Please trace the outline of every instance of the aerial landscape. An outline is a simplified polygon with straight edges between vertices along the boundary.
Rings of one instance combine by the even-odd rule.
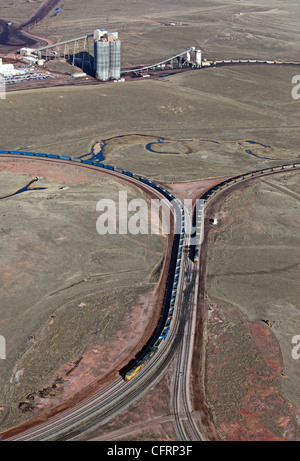
[[[200,442],[268,441],[300,441],[300,177],[300,5],[298,0],[151,0],[16,0],[9,3],[0,0],[0,439],[4,441],[94,441],[111,443],[115,454],[142,456],[143,451],[117,452],[119,442],[131,447],[152,442],[151,455],[190,455],[188,448]]]

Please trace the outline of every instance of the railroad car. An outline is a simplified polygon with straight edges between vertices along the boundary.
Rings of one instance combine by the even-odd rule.
[[[140,181],[148,185],[149,185],[149,180],[145,179],[147,178],[141,177],[140,176]]]
[[[143,358],[142,362],[144,363],[142,364],[146,364],[153,355],[155,354],[156,350],[155,351],[152,347],[146,354]]]
[[[195,244],[194,257],[194,262],[198,262],[199,260],[200,246],[198,243],[196,246]]]
[[[140,180],[140,176],[138,174],[134,173],[132,173],[132,177],[137,180]]]
[[[68,156],[60,156],[58,157],[62,160],[69,160],[72,159]]]
[[[145,364],[143,362],[139,362],[135,367],[126,373],[124,378],[126,382],[130,380],[143,368]]]
[[[126,171],[128,170],[123,170],[123,174],[128,175],[126,176],[132,177],[133,175],[133,173],[131,172]]]
[[[167,325],[163,330],[160,336],[161,338],[166,339],[167,336],[169,331],[169,327]]]
[[[158,349],[163,340],[162,336],[161,338],[160,336],[156,342],[153,347],[156,349]]]
[[[166,321],[165,326],[168,327],[170,326],[172,319],[173,318],[171,314],[169,314]]]

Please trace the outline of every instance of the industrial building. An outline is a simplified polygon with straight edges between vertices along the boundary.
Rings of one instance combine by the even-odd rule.
[[[29,56],[35,53],[35,50],[30,48],[24,47],[20,49],[20,55],[23,56]]]
[[[106,81],[110,79],[119,80],[121,73],[121,42],[118,37],[118,32],[114,31],[108,31],[104,29],[98,29],[94,31],[94,69],[96,78],[101,81]]]
[[[14,70],[14,65],[12,64],[3,64],[2,62],[2,58],[0,58],[0,74],[5,75],[7,74],[11,74]]]
[[[195,50],[195,60],[196,66],[201,68],[202,66],[202,54],[201,50]]]
[[[28,71],[24,69],[16,69],[13,64],[3,64],[2,59],[1,57],[0,60],[0,75],[7,77],[21,75],[25,74]]]

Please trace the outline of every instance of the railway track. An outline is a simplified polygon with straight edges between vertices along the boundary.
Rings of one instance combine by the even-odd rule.
[[[196,308],[198,300],[197,291],[199,291],[199,296],[203,296],[205,286],[197,286],[196,277],[201,277],[204,281],[203,273],[205,266],[201,260],[201,255],[202,234],[204,227],[204,220],[206,219],[204,211],[207,204],[211,204],[212,198],[217,198],[221,193],[227,195],[231,189],[238,187],[241,183],[262,177],[294,170],[300,170],[300,163],[294,163],[261,170],[257,170],[243,175],[240,175],[223,182],[212,188],[200,197],[204,202],[204,206],[201,206],[195,218],[195,223],[197,223],[197,237],[196,250],[193,271],[193,279],[188,287],[192,290],[197,287],[196,293],[180,293],[183,299],[182,304],[184,318],[181,327],[180,335],[182,339],[178,349],[176,372],[174,379],[172,402],[173,411],[175,416],[175,430],[179,440],[188,441],[199,441],[204,439],[193,419],[191,413],[191,407],[189,395],[189,382],[191,358],[190,354],[193,344],[193,326],[196,320],[196,309],[192,310],[192,305]],[[186,278],[190,280],[191,270],[186,271]]]
[[[176,372],[174,378],[174,384],[172,398],[172,403],[175,420],[175,429],[177,436],[177,440],[188,441],[199,441],[203,440],[201,435],[198,430],[191,415],[191,406],[187,391],[189,384],[189,367],[191,348],[190,340],[193,332],[193,314],[192,310],[194,307],[195,295],[194,291],[197,273],[192,264],[188,264],[187,273],[187,278],[189,278],[189,282],[183,294],[183,301],[182,305],[183,311],[183,315],[180,334],[181,340],[178,350],[178,357],[176,367]]]
[[[8,438],[11,440],[39,440],[56,439],[66,433],[73,432],[78,425],[84,423],[87,430],[94,425],[93,421],[99,422],[99,416],[101,420],[109,415],[114,411],[111,406],[124,408],[128,405],[135,399],[137,394],[141,394],[143,388],[147,388],[152,381],[163,372],[167,362],[171,359],[174,349],[171,341],[162,345],[167,348],[162,347],[146,367],[140,372],[137,380],[126,384],[121,378],[115,381],[102,392],[99,393],[79,404],[74,408],[64,412],[63,414],[53,418],[48,422],[14,437]],[[104,169],[117,174],[129,176],[135,181],[139,181],[142,186],[152,191],[154,187],[158,193],[159,192],[166,196],[172,196],[159,186],[151,183],[151,187],[146,179],[139,176],[135,178],[135,174],[106,165],[84,160],[74,159],[64,156],[49,155],[29,152],[4,151],[0,151],[0,155],[8,155],[19,156],[24,158],[33,157],[48,161],[57,161],[68,162],[72,161],[83,166]],[[174,339],[176,349],[177,336],[176,331],[176,321],[169,338]],[[177,258],[178,252],[178,248],[176,248],[175,258]],[[170,281],[172,284],[174,274]],[[142,384],[145,379],[147,384]],[[67,436],[65,437],[73,437],[73,435]],[[119,404],[117,402],[121,400]]]
[[[174,313],[167,338],[161,345],[153,356],[131,381],[126,382],[120,377],[104,389],[70,409],[52,418],[46,422],[7,439],[8,440],[72,440],[100,424],[103,424],[133,403],[152,385],[161,377],[166,367],[177,353],[176,373],[174,380],[173,405],[175,420],[175,430],[180,440],[199,440],[203,439],[191,415],[191,406],[189,394],[189,374],[193,341],[193,330],[195,323],[195,307],[197,303],[197,281],[199,266],[199,259],[195,259],[193,264],[188,257],[189,238],[186,234],[181,211],[180,215],[182,244],[176,248],[177,256],[176,270],[179,268],[180,272],[179,280],[176,284],[176,294],[178,289],[179,295],[175,297],[175,306]],[[299,169],[300,163],[294,163],[250,172],[222,182],[207,191],[201,198],[204,203],[204,208],[216,194],[220,194],[241,183],[259,177]],[[0,151],[0,155],[12,155],[25,158],[32,157],[53,161],[74,162],[87,166],[99,168],[134,178],[134,174],[108,165],[62,156],[48,155],[29,152]],[[135,178],[150,189],[155,189],[167,198],[173,197],[177,202],[177,206],[181,206],[178,200],[161,187],[140,176]],[[200,230],[205,216],[202,207],[197,218],[198,247],[199,253],[201,248]],[[170,275],[171,288],[175,286],[174,276],[176,271]],[[183,256],[182,264],[177,262]]]

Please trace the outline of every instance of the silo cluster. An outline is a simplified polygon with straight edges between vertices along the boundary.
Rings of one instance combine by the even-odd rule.
[[[195,47],[191,47],[186,53],[185,61],[190,65],[193,65],[193,67],[201,68],[202,66],[202,53],[201,49],[196,49]],[[192,56],[192,52],[194,57],[194,59]]]
[[[199,50],[195,50],[195,62],[197,67],[201,67],[202,65],[202,53],[200,49]]]
[[[118,32],[113,31],[109,32],[104,29],[98,29],[94,31],[94,69],[96,78],[101,81],[106,81],[110,79],[114,79],[116,80],[120,79],[121,53],[121,42],[118,38]]]

